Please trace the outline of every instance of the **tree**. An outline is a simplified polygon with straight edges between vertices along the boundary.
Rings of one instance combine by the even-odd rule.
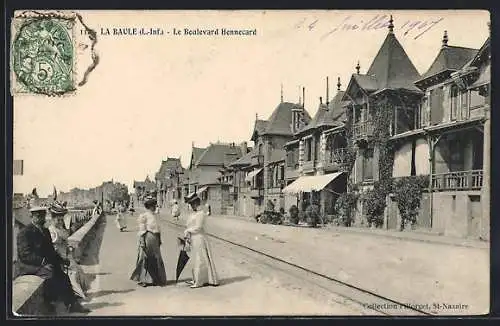
[[[112,185],[114,186],[113,187],[109,195],[109,199],[114,203],[115,202],[125,202],[130,200],[129,195],[128,188],[126,185],[117,183]]]

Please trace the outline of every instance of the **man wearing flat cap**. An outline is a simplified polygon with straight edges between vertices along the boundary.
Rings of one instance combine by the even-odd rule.
[[[63,265],[69,265],[69,261],[61,257],[56,251],[52,243],[50,232],[45,226],[47,210],[43,207],[32,207],[30,211],[32,219],[31,223],[23,228],[19,233],[17,237],[17,252],[18,260],[15,265],[14,278],[21,275],[35,275],[45,279],[43,292],[47,303],[51,303],[62,301],[67,307],[69,312],[87,312],[89,310],[80,305],[74,293],[68,276],[63,272]]]

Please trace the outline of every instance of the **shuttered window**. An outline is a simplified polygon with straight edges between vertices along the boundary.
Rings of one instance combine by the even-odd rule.
[[[442,87],[440,87],[430,91],[430,116],[431,124],[437,124],[442,122],[443,120],[444,110],[443,106],[444,92]]]

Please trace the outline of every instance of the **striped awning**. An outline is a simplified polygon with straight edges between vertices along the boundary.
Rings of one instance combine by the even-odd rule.
[[[254,176],[255,176],[261,172],[262,170],[262,168],[258,168],[260,169],[257,169],[251,172],[249,172],[245,179],[245,181],[250,182]]]
[[[323,189],[331,182],[345,172],[337,172],[335,173],[327,174],[323,175],[311,176],[304,176],[300,177],[296,180],[284,188],[283,191],[285,193],[294,194],[304,192],[319,191]]]

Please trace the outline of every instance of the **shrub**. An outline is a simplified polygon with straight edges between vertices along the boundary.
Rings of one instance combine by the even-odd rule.
[[[292,205],[289,210],[290,217],[290,221],[295,224],[298,224],[299,220],[299,211],[297,206],[296,205]]]
[[[347,226],[351,226],[353,219],[353,213],[355,209],[358,197],[354,192],[347,192],[341,194],[337,200],[335,204],[335,218],[339,225]]]
[[[364,199],[367,211],[367,221],[369,226],[375,225],[373,226],[379,227],[383,225],[383,215],[384,213],[386,200],[385,193],[376,188],[372,190],[368,190],[364,195]]]
[[[423,176],[412,176],[400,178],[394,180],[393,190],[395,199],[398,204],[398,208],[401,216],[401,220],[400,231],[404,230],[405,224],[410,222],[413,227],[416,223],[423,190],[428,186],[428,178]]]
[[[319,208],[316,204],[311,204],[313,205],[308,206],[305,213],[306,220],[309,226],[316,227],[318,223],[319,221],[320,223]]]

